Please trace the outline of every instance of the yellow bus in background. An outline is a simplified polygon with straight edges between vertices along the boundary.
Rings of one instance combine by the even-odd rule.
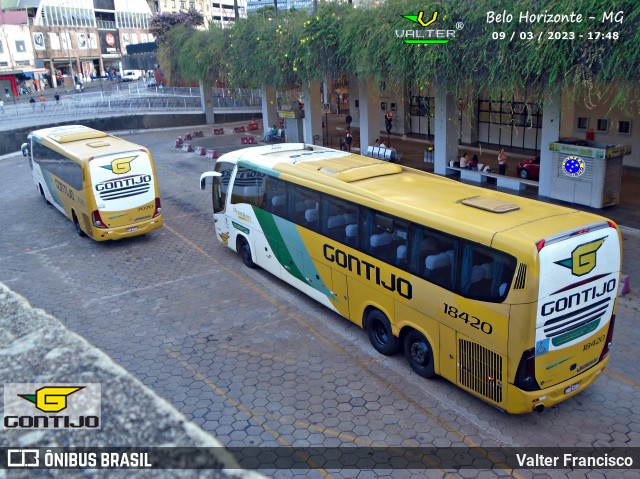
[[[147,148],[97,130],[81,125],[71,125],[35,130],[30,135],[30,163],[33,180],[40,194],[74,223],[77,233],[81,236],[87,235],[97,241],[114,240],[145,234],[163,225],[159,188],[151,153]]]
[[[246,266],[260,266],[365,329],[374,348],[387,356],[402,349],[413,371],[426,378],[439,375],[493,405],[511,413],[526,413],[555,405],[581,392],[598,377],[607,364],[612,337],[621,264],[621,237],[616,224],[600,216],[469,185],[395,164],[312,145],[288,144],[243,149],[223,155],[217,161],[214,171],[203,173],[200,180],[204,190],[208,178],[213,178],[213,213],[216,235],[223,243],[239,253]]]

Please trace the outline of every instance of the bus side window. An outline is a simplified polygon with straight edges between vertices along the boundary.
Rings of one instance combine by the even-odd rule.
[[[358,217],[358,211],[356,206],[328,195],[324,195],[322,204],[323,214],[323,234],[333,239],[342,243],[346,243],[347,239],[347,225],[357,225]]]
[[[496,250],[479,245],[466,244],[463,249],[460,288],[461,294],[467,297],[480,300],[496,302],[503,300],[506,295],[515,271],[516,262],[515,258]]]
[[[297,224],[317,232],[320,224],[320,213],[319,209],[320,199],[320,193],[298,185],[289,184],[287,205],[288,209],[287,214],[287,219]]]
[[[265,192],[263,204],[263,208],[273,214],[284,218],[286,215],[286,182],[271,176],[265,176]]]
[[[455,281],[456,265],[456,240],[449,236],[426,229],[418,226],[414,231],[412,239],[411,256],[411,260],[409,268],[412,273],[418,275],[435,284],[439,285],[448,289],[452,289]]]

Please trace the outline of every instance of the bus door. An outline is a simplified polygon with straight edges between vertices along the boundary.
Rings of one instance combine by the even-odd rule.
[[[109,228],[118,227],[136,223],[152,218],[155,213],[156,203],[156,180],[150,156],[146,150],[142,149],[95,157],[89,161],[89,169],[95,202],[100,219]]]
[[[535,353],[536,377],[543,389],[578,375],[598,363],[607,339],[608,327],[613,314],[617,295],[621,264],[618,230],[609,223],[604,222],[546,240],[540,251],[540,282],[537,315]],[[581,387],[577,382],[575,389]]]

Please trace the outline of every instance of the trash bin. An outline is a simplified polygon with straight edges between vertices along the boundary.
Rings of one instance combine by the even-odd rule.
[[[434,161],[434,150],[433,146],[425,146],[424,149],[424,162],[431,163],[435,162]]]

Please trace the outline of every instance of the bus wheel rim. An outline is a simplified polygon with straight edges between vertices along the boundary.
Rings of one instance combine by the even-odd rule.
[[[414,342],[411,346],[411,356],[416,363],[420,365],[426,364],[427,356],[427,350],[426,345],[422,342]]]

